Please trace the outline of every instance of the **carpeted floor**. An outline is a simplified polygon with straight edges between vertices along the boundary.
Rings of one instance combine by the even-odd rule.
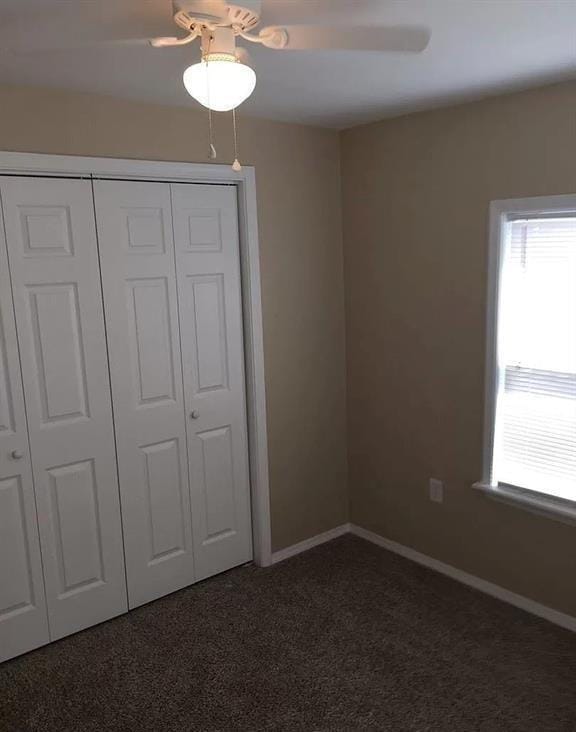
[[[268,569],[241,567],[0,666],[0,729],[4,732],[48,731],[54,732],[258,730],[413,730],[547,732],[576,730],[576,636],[353,537],[346,536]]]

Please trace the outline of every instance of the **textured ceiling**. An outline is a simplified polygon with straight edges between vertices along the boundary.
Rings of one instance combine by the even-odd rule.
[[[433,34],[428,50],[419,55],[341,51],[277,52],[249,44],[258,79],[256,92],[241,110],[247,115],[340,128],[395,115],[576,76],[576,0],[264,0],[263,24],[302,23],[414,24],[428,26]],[[179,33],[171,21],[171,0],[0,0],[0,72],[0,83],[26,84],[94,92],[125,98],[179,106],[195,106],[195,102],[187,95],[180,81],[183,69],[198,58],[198,46],[159,50],[146,46],[85,46],[96,39],[172,35]],[[37,50],[66,43],[78,47],[59,50]],[[19,48],[18,54],[6,49]]]

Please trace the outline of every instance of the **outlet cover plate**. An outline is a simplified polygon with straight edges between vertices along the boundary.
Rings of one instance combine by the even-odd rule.
[[[438,503],[442,503],[444,499],[444,484],[441,480],[434,478],[429,478],[429,497],[431,501]]]

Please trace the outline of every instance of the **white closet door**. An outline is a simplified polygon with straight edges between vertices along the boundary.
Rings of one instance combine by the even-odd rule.
[[[0,662],[49,642],[49,637],[31,467],[15,326],[2,219],[0,213]]]
[[[163,183],[96,181],[94,187],[99,242],[101,258],[118,451],[129,598],[131,608],[193,583],[194,577],[184,412],[169,184]]]
[[[26,404],[51,636],[53,640],[107,619],[127,610],[119,501],[106,350],[91,185],[88,181],[57,179],[4,178],[0,185],[2,196]]]
[[[194,551],[197,580],[250,560],[252,556],[242,328],[238,225],[235,187],[229,186],[173,184],[172,197],[184,381],[191,486]]]

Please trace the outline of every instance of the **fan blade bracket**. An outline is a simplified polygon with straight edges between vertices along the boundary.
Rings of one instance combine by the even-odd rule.
[[[281,27],[268,27],[261,30],[258,37],[260,41],[265,47],[277,50],[283,49],[288,45],[289,39],[289,35],[286,29]]]
[[[175,37],[159,37],[157,38],[153,38],[149,40],[150,45],[156,48],[168,47],[173,45],[179,40]]]
[[[182,38],[172,37],[161,37],[150,39],[149,44],[155,48],[162,48],[186,45],[190,43],[199,37],[200,33],[199,29],[195,29],[190,31],[189,35]]]

